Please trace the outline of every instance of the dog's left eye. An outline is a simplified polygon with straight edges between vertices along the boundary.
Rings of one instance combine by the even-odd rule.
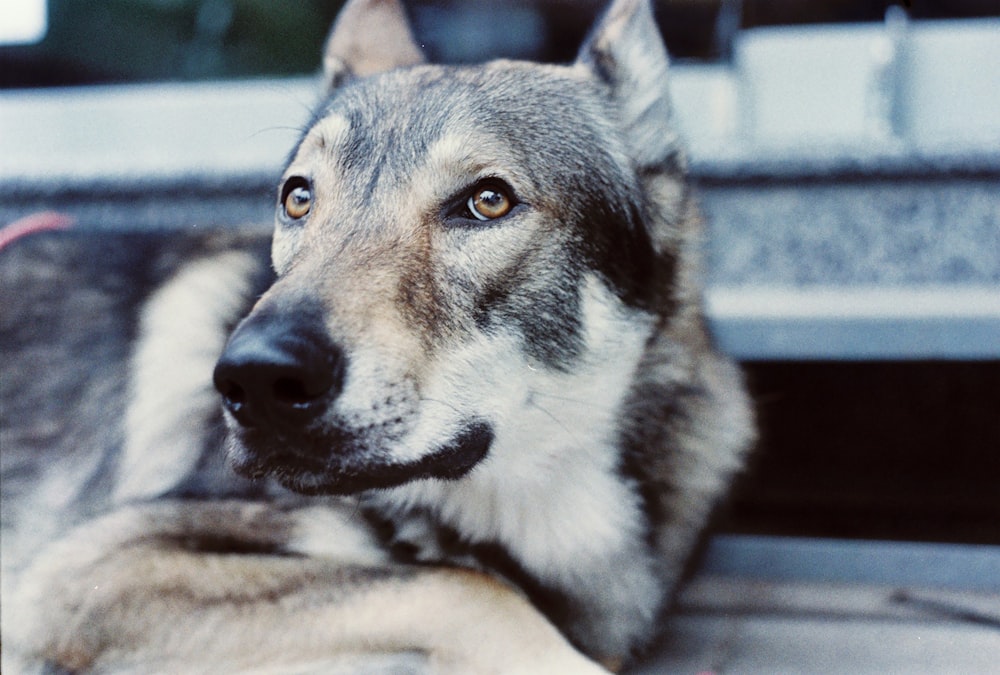
[[[297,176],[289,179],[282,190],[282,207],[286,216],[294,220],[300,219],[307,215],[311,209],[312,195],[309,183],[306,179]]]
[[[513,209],[514,201],[501,186],[490,184],[475,189],[466,202],[466,207],[473,217],[481,221],[493,220],[507,215]]]

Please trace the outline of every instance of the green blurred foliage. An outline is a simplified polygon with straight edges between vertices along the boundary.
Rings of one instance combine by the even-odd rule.
[[[330,24],[342,3],[323,0],[270,1],[262,0],[49,0],[49,32],[41,44],[30,47],[33,67],[49,71],[35,74],[42,80],[96,82],[211,79],[313,73],[318,67],[318,55]]]

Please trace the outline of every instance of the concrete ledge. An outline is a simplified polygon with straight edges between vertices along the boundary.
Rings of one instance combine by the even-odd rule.
[[[800,538],[735,535],[720,535],[713,538],[700,570],[705,576],[747,579],[766,582],[799,583],[828,583],[907,586],[921,588],[944,588],[1000,595],[1000,546]],[[1000,626],[1000,604],[996,604],[994,618]]]
[[[984,360],[1000,358],[1000,287],[936,287],[784,288],[710,288],[706,295],[709,320],[721,348],[740,360],[877,360],[950,359]]]
[[[700,574],[680,592],[675,613],[666,621],[664,638],[642,663],[630,671],[634,675],[668,673],[814,673],[855,675],[873,673],[992,673],[1000,661],[1000,547],[738,536],[722,536],[714,538]]]

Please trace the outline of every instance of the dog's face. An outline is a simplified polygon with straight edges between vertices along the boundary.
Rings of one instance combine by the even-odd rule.
[[[272,475],[297,491],[341,493],[396,485],[423,478],[458,479],[512,442],[540,393],[583,381],[591,388],[565,395],[603,397],[609,373],[634,369],[668,261],[651,235],[649,186],[612,83],[590,60],[563,67],[501,61],[470,69],[415,64],[408,30],[397,14],[387,23],[384,3],[376,3],[385,42],[404,45],[358,48],[356,34],[372,29],[362,1],[346,9],[328,45],[327,64],[331,95],[319,109],[292,156],[280,183],[272,257],[279,278],[235,332],[216,370],[216,384],[224,396],[230,424],[230,459],[239,472],[252,476]],[[338,53],[350,41],[351,54]]]

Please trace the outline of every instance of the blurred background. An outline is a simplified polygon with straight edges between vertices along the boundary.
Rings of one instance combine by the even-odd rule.
[[[721,527],[736,534],[1000,544],[1000,106],[1000,5],[994,0],[914,0],[898,3],[852,0],[665,0],[656,2],[658,20],[675,65],[669,81],[678,125],[688,143],[692,173],[711,226],[707,245],[709,316],[722,347],[744,363],[764,426],[761,450]],[[270,227],[275,177],[315,98],[320,48],[340,2],[241,0],[3,0],[0,11],[0,178],[0,225],[46,209],[70,215],[80,228]],[[460,63],[501,56],[568,62],[604,3],[596,0],[407,0],[417,37],[433,60]]]
[[[0,87],[22,87],[281,76],[312,73],[328,26],[342,3],[311,0],[287,3],[254,0],[4,0],[9,12],[19,4],[41,6],[48,23],[43,34],[27,29],[21,39],[30,43],[0,47]],[[413,0],[407,3],[422,42],[435,61],[465,62],[500,56],[550,61],[571,60],[585,32],[604,3],[599,0]],[[710,63],[730,60],[737,31],[759,27],[882,22],[891,3],[873,0],[672,0],[656,2],[658,19],[672,56],[677,60]],[[1000,6],[993,0],[914,0],[899,4],[915,20],[972,18],[1000,16]]]

